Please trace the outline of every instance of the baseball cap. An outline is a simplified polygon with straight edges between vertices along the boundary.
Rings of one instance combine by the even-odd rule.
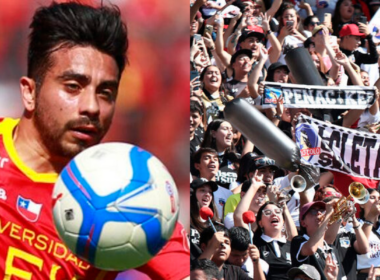
[[[325,27],[327,26],[324,25],[319,25],[315,27],[312,32],[312,36],[314,36],[314,35]],[[333,30],[331,28],[327,27],[330,33],[333,33]]]
[[[327,204],[322,201],[312,201],[314,202],[310,202],[303,205],[300,211],[300,220],[303,220],[304,217],[310,209],[310,208],[314,206],[318,206],[323,208],[325,209]]]
[[[195,193],[196,189],[197,189],[205,185],[206,185],[210,186],[213,192],[214,192],[218,189],[218,185],[213,181],[208,181],[207,179],[203,178],[195,178],[190,185],[191,188]]]
[[[232,55],[230,64],[232,65],[236,60],[238,56],[243,55],[247,55],[251,60],[252,58],[252,50],[245,49],[241,49],[239,50]]]
[[[287,65],[280,62],[275,62],[270,65],[267,72],[267,81],[274,81],[274,74],[275,70],[282,67],[286,68],[287,71],[290,72],[288,67]]]
[[[350,35],[355,36],[365,37],[365,35],[364,33],[360,33],[359,30],[358,26],[355,24],[348,24],[343,26],[339,33],[339,37],[342,37]]]
[[[321,278],[320,274],[314,266],[306,264],[303,264],[299,267],[294,267],[289,270],[288,273],[287,273],[290,280],[293,280],[296,275],[301,274],[305,275],[310,278],[314,280],[320,280]]]
[[[258,169],[260,169],[266,167],[271,167],[275,170],[279,169],[278,168],[275,164],[275,162],[274,160],[264,156],[257,156],[253,158],[252,158],[249,165],[249,172],[252,172]]]
[[[249,26],[246,28],[244,30],[238,41],[238,43],[240,43],[244,41],[248,38],[252,37],[256,37],[260,40],[262,40],[265,36],[262,27],[254,25],[250,26]]]

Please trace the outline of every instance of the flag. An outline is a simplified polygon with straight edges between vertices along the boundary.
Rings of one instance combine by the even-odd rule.
[[[42,205],[43,204],[38,204],[33,201],[30,199],[26,199],[22,197],[19,194],[17,201],[17,209],[18,211],[23,217],[32,222],[36,222],[38,219],[41,211]]]

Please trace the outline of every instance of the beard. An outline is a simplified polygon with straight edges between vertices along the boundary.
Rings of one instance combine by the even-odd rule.
[[[98,118],[91,119],[90,117],[85,115],[77,119],[71,120],[63,125],[49,113],[49,110],[44,110],[45,106],[36,101],[36,105],[34,113],[33,122],[39,133],[44,146],[45,146],[51,155],[66,158],[69,160],[87,148],[99,143],[109,128],[110,124],[105,128],[101,125]],[[87,125],[91,125],[97,128],[97,133],[94,141],[91,143],[75,138],[71,141],[66,140],[65,137],[66,133],[74,128]]]

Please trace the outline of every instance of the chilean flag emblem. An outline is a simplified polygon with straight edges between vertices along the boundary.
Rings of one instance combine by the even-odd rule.
[[[42,205],[43,204],[38,204],[34,202],[30,199],[26,199],[22,197],[19,194],[17,201],[17,209],[20,214],[26,219],[32,222],[36,222],[38,219],[41,211]]]

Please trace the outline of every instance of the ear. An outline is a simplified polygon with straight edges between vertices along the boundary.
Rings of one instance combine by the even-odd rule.
[[[200,163],[194,163],[194,165],[195,169],[200,170]]]
[[[302,221],[301,219],[301,221],[300,225],[305,228],[306,228],[306,224],[303,219]]]
[[[34,111],[36,102],[36,85],[34,80],[30,78],[23,76],[25,77],[21,77],[20,82],[20,89],[22,101],[24,106],[25,110],[29,112]]]

